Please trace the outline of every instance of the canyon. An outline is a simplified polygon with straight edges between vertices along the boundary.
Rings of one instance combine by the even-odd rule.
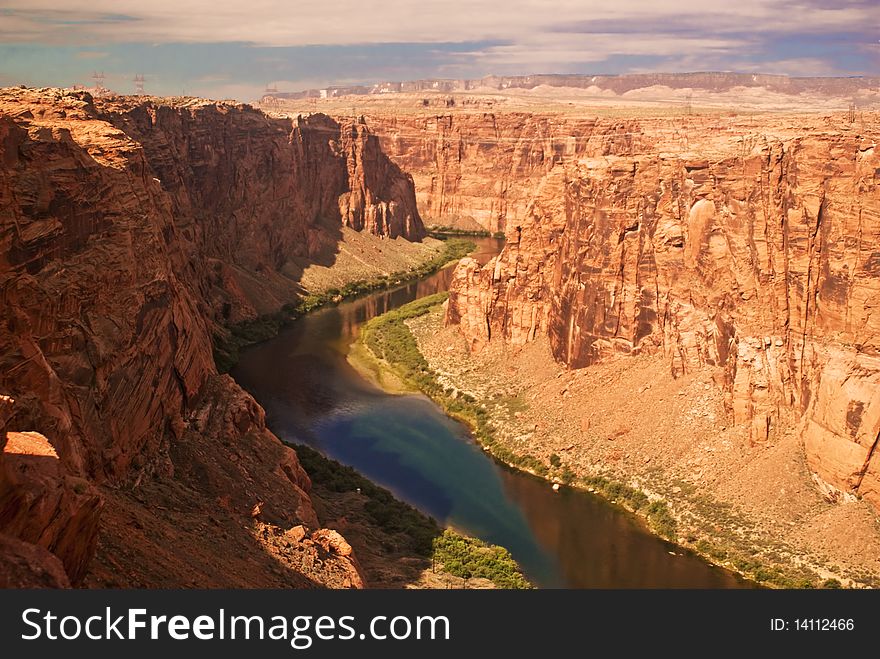
[[[4,582],[133,586],[363,586],[363,574],[342,537],[321,528],[309,496],[310,482],[293,452],[267,430],[263,410],[228,376],[218,375],[212,354],[213,338],[234,325],[274,311],[308,293],[300,283],[304,263],[331,265],[344,231],[356,231],[389,241],[417,241],[424,236],[411,179],[386,157],[362,121],[341,124],[322,114],[296,120],[274,119],[249,106],[192,99],[97,98],[81,91],[17,89],[0,90],[0,298],[3,310],[0,343],[3,454],[0,463],[0,532],[13,560],[4,561]],[[217,540],[222,537],[225,560],[217,562]]]
[[[233,331],[317,290],[314,270],[421,248],[426,224],[506,234],[506,247],[486,264],[463,258],[454,273],[443,317],[412,325],[421,349],[447,385],[493,401],[502,395],[529,403],[509,415],[511,445],[553,464],[553,455],[580,475],[609,474],[637,485],[658,471],[677,475],[674,481],[656,483],[651,495],[671,501],[682,523],[691,511],[675,497],[695,491],[736,507],[746,521],[774,515],[792,537],[812,533],[812,506],[822,506],[828,562],[857,565],[880,544],[875,520],[880,504],[880,194],[877,112],[747,113],[593,107],[475,92],[440,110],[412,94],[382,94],[348,118],[340,110],[350,99],[251,106],[186,98],[99,97],[53,89],[0,89],[0,299],[5,313],[0,331],[0,550],[7,557],[0,581],[9,585],[268,587],[360,587],[369,584],[350,543],[315,510],[345,511],[317,500],[295,453],[267,428],[264,410],[228,375],[218,375],[213,348]],[[736,88],[724,80],[708,81],[724,92]],[[736,463],[719,454],[735,445]]]
[[[484,266],[465,258],[456,269],[445,313],[446,330],[429,322],[418,341],[444,386],[469,393],[493,410],[500,398],[530,401],[517,417],[492,416],[498,427],[509,426],[507,449],[543,459],[568,455],[567,465],[586,478],[606,474],[674,502],[684,490],[720,499],[712,505],[735,508],[741,535],[796,538],[801,544],[782,553],[816,552],[815,565],[871,566],[864,583],[876,580],[876,517],[880,502],[880,358],[876,304],[880,296],[878,115],[867,100],[877,87],[869,80],[849,81],[868,104],[858,111],[804,110],[811,89],[830,98],[840,91],[801,79],[786,92],[778,81],[720,76],[707,81],[684,75],[650,81],[636,76],[615,78],[622,96],[654,83],[683,89],[689,96],[666,92],[666,107],[595,102],[563,80],[553,93],[533,84],[534,95],[487,85],[452,85],[435,95],[429,87],[323,100],[321,108],[358,104],[389,156],[414,176],[418,205],[427,224],[467,231],[505,232],[508,243],[500,255]],[[784,112],[767,112],[751,106],[750,88],[787,95]],[[742,102],[693,110],[693,105],[717,103],[726,92],[742,94]],[[288,99],[276,113],[306,106]],[[701,515],[680,500],[680,516]],[[737,446],[735,461],[715,453]],[[670,478],[662,483],[654,479],[661,465]],[[628,409],[629,423],[618,419],[620,409]],[[653,374],[653,384],[632,369]]]
[[[505,448],[552,464],[554,459],[583,478],[612,477],[673,503],[694,548],[723,546],[723,525],[737,530],[739,549],[766,541],[769,556],[817,554],[815,566],[871,567],[861,583],[876,583],[880,462],[880,329],[875,308],[880,297],[880,174],[878,114],[869,112],[853,122],[845,113],[738,116],[725,113],[652,117],[575,118],[561,114],[534,118],[516,140],[523,116],[462,111],[441,118],[447,126],[469,126],[469,137],[456,144],[484,143],[478,148],[458,150],[451,178],[461,187],[494,191],[499,179],[522,191],[522,204],[507,218],[505,250],[484,266],[465,258],[456,269],[445,313],[446,330],[429,323],[419,330],[419,344],[444,386],[470,394],[489,408],[496,427],[505,428]],[[485,217],[484,208],[462,195],[454,216]],[[535,139],[531,127],[552,124],[553,139]],[[382,140],[394,154],[396,117]],[[497,401],[513,398],[523,407],[509,415]],[[404,148],[397,157],[406,163],[418,149]],[[780,537],[800,545],[779,550]],[[729,552],[702,550],[717,560]],[[494,177],[478,175],[501,163]],[[438,158],[431,166],[441,172],[445,163]]]

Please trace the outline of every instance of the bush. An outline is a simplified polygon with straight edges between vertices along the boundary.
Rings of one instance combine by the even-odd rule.
[[[662,501],[652,501],[642,492],[625,484],[610,480],[601,476],[590,476],[582,478],[582,483],[600,493],[606,498],[627,506],[634,511],[643,514],[655,533],[672,541],[676,541],[677,523],[666,503]]]
[[[450,574],[467,580],[474,577],[486,578],[500,588],[515,589],[524,589],[532,587],[523,575],[507,549],[496,545],[490,545],[479,540],[463,536],[448,528],[433,541],[434,560],[443,565],[444,570]]]
[[[570,485],[574,482],[576,478],[576,474],[567,465],[563,467],[560,477],[561,481],[566,485]]]

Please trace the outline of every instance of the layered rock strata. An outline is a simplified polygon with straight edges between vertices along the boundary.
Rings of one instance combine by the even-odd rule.
[[[613,138],[615,124],[594,119],[577,120],[524,113],[452,113],[443,115],[371,115],[368,119],[369,126],[379,135],[383,149],[391,158],[414,178],[419,210],[429,225],[448,226],[466,230],[504,231],[507,226],[513,226],[525,218],[527,207],[544,176],[558,163],[579,155],[589,148],[592,137],[601,142]]]
[[[778,424],[797,425],[802,434],[807,463],[820,478],[844,492],[863,497],[880,506],[880,314],[880,157],[876,114],[864,124],[850,123],[842,116],[766,118],[747,122],[726,118],[686,119],[688,125],[636,120],[626,121],[627,142],[612,141],[556,165],[541,182],[521,222],[507,228],[507,244],[501,255],[484,267],[466,259],[456,269],[447,312],[448,323],[458,324],[474,349],[493,339],[520,346],[540,335],[549,335],[554,358],[572,368],[585,367],[614,354],[651,354],[666,361],[673,374],[712,368],[735,423],[749,424],[753,442],[771,442]]]

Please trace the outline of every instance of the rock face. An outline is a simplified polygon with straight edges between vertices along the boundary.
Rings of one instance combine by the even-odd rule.
[[[648,120],[626,122],[627,143],[612,141],[555,167],[544,179],[519,226],[508,226],[506,247],[499,257],[481,269],[474,261],[464,260],[456,270],[447,313],[448,322],[457,323],[474,348],[496,338],[519,346],[541,334],[549,335],[555,358],[572,368],[582,368],[614,354],[642,353],[666,360],[674,375],[701,368],[714,368],[736,422],[750,424],[753,442],[772,441],[777,424],[800,424],[809,467],[828,483],[880,505],[880,451],[880,314],[880,159],[877,115],[864,125],[850,124],[841,117],[802,117],[755,126],[732,119],[692,119],[686,128]]]
[[[0,554],[3,558],[0,568],[0,588],[70,588],[70,582],[59,559],[49,551],[35,545],[24,542],[12,536],[0,534]]]
[[[377,138],[362,123],[351,122],[344,126],[323,115],[292,119],[273,119],[258,111],[208,102],[182,107],[129,100],[101,109],[100,116],[139,143],[155,179],[152,183],[166,193],[173,209],[175,241],[186,258],[182,264],[201,287],[201,294],[224,320],[245,320],[274,309],[300,292],[291,265],[299,259],[326,264],[332,263],[341,225],[383,236],[420,240],[425,234],[416,206],[412,180],[381,152]]]
[[[0,460],[0,532],[48,550],[61,561],[64,571],[74,585],[82,580],[96,546],[98,527],[103,501],[96,489],[85,479],[70,476],[61,464],[55,451],[44,436],[37,433],[9,432]]]
[[[323,532],[310,495],[311,483],[294,452],[266,428],[263,409],[227,375],[210,377],[194,402],[179,439],[170,442],[161,458],[166,476],[142,476],[133,487],[103,488],[106,499],[99,536],[99,548],[83,584],[92,587],[254,587],[271,588],[360,587],[363,580],[352,578],[356,558],[331,552],[309,537]]]
[[[615,123],[596,120],[574,120],[521,113],[456,113],[437,116],[369,116],[369,124],[380,136],[383,149],[391,158],[414,178],[419,209],[429,225],[448,226],[464,229],[480,229],[496,232],[518,224],[527,217],[527,207],[544,177],[556,164],[581,154],[595,145],[615,138]]]
[[[377,141],[360,122],[344,126],[322,115],[296,119],[272,119],[251,107],[187,99],[176,104],[155,99],[111,98],[95,100],[85,93],[17,89],[0,91],[0,298],[4,312],[0,325],[0,392],[16,400],[5,426],[10,430],[41,432],[56,452],[54,478],[78,477],[111,487],[131,486],[150,478],[172,478],[175,467],[169,448],[185,436],[197,404],[204,407],[206,390],[219,400],[236,387],[231,380],[216,377],[211,336],[217,327],[278,309],[300,293],[292,261],[332,262],[336,239],[343,225],[380,235],[418,240],[424,235],[411,180],[381,152]],[[83,575],[78,560],[68,561],[63,538],[40,543],[59,555],[74,583]],[[293,453],[279,456],[278,468],[296,476],[287,482],[294,488],[303,476]],[[16,527],[25,538],[40,536],[37,516]],[[309,500],[300,486],[302,520],[316,524]],[[253,400],[241,418],[260,419],[262,412]],[[64,496],[58,507],[75,505]],[[212,405],[213,414],[230,414]]]

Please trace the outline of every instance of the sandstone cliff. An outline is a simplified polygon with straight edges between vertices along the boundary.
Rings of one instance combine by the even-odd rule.
[[[103,500],[96,490],[87,480],[69,475],[61,464],[55,451],[44,436],[37,433],[10,432],[6,440],[0,441],[0,466],[0,526],[5,534],[46,549],[61,561],[65,572],[71,582],[77,584],[82,580],[96,546],[98,527]]]
[[[880,508],[880,318],[876,309],[880,295],[880,169],[877,115],[864,124],[848,124],[843,117],[760,118],[754,121],[706,117],[672,121],[629,120],[620,128],[626,139],[600,142],[554,167],[541,182],[520,223],[508,225],[504,253],[482,268],[467,259],[457,267],[446,320],[458,325],[474,349],[493,339],[520,346],[540,335],[549,335],[555,359],[573,368],[585,367],[613,354],[647,354],[666,361],[673,374],[709,368],[727,395],[728,407],[736,423],[749,424],[754,442],[772,442],[778,424],[798,425],[809,467],[822,479],[845,492],[864,497]]]
[[[332,262],[335,242],[343,225],[389,237],[421,238],[424,232],[416,207],[411,179],[383,155],[376,140],[361,122],[342,126],[324,115],[300,119],[272,119],[247,106],[202,101],[119,98],[94,99],[86,93],[16,89],[0,91],[0,298],[4,312],[0,332],[0,391],[16,401],[3,430],[34,431],[48,438],[58,470],[52,478],[82,478],[103,486],[111,519],[122,508],[119,498],[150,507],[137,493],[147,482],[174,480],[189,493],[183,499],[214,503],[204,483],[185,472],[200,461],[174,447],[192,444],[192,432],[209,442],[224,438],[255,461],[254,452],[278,444],[273,470],[288,476],[272,484],[291,490],[288,516],[272,516],[276,529],[298,520],[315,530],[316,521],[296,457],[265,429],[260,408],[229,379],[216,376],[210,336],[219,324],[251,318],[295,299],[300,291],[293,259]],[[65,531],[43,543],[37,514],[26,519],[0,525],[0,530],[56,551],[73,582],[81,579],[95,533],[83,533],[69,562]],[[264,490],[248,487],[232,505],[248,517]],[[239,467],[218,470],[217,488],[242,475]],[[32,504],[43,511],[57,505],[39,495]],[[228,423],[230,410],[219,401],[244,406]],[[223,452],[210,458],[221,464],[234,458]],[[323,579],[317,572],[308,578],[318,585]],[[61,508],[75,505],[62,496]]]
[[[391,158],[414,178],[419,209],[428,224],[474,230],[503,231],[525,219],[527,207],[543,177],[559,162],[577,156],[585,150],[593,135],[600,141],[608,140],[615,131],[613,123],[603,123],[593,119],[573,120],[522,113],[452,113],[438,116],[401,115],[397,117],[379,114],[370,116],[367,123],[380,137],[383,149]]]

